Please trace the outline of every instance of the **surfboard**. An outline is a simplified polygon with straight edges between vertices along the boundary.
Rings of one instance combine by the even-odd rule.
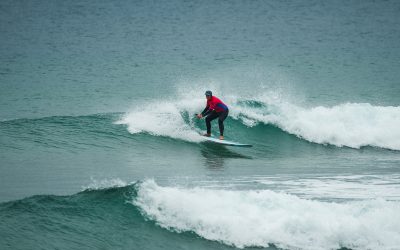
[[[232,141],[226,140],[221,140],[216,138],[204,136],[204,138],[206,141],[222,145],[228,146],[245,147],[252,147],[252,145],[250,144],[244,144]]]

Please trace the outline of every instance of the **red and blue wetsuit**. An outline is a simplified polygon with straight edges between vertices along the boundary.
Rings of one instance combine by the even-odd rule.
[[[205,120],[206,122],[207,130],[207,134],[211,134],[211,121],[217,118],[219,118],[218,120],[220,132],[220,135],[223,136],[224,130],[224,126],[223,122],[226,118],[228,116],[229,110],[226,104],[225,104],[218,98],[214,96],[211,96],[211,97],[207,102],[206,108],[202,111],[202,116],[207,116]]]

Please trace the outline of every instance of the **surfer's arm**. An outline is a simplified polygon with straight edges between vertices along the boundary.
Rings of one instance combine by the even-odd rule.
[[[211,108],[210,110],[209,106],[206,106],[204,110],[201,112],[201,116],[203,117],[207,115],[211,112]]]

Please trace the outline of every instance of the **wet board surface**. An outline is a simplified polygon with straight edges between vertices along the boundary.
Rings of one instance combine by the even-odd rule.
[[[221,140],[216,138],[210,137],[208,137],[204,136],[204,139],[209,142],[210,142],[227,146],[245,147],[251,147],[253,146],[249,144],[245,144],[232,141],[226,140]]]

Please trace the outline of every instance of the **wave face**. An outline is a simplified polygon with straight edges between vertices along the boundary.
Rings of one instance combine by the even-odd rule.
[[[340,147],[344,146],[354,148],[369,146],[384,148],[394,150],[400,150],[400,122],[400,107],[384,106],[376,106],[366,103],[345,103],[330,107],[321,106],[309,107],[303,107],[292,103],[276,92],[268,92],[253,96],[238,97],[237,95],[227,95],[225,101],[230,108],[230,117],[241,122],[245,126],[242,130],[261,124],[276,126],[285,132],[296,136],[307,141],[320,144],[328,144]],[[164,136],[194,142],[202,140],[197,134],[204,126],[203,121],[200,122],[193,116],[204,108],[205,102],[202,98],[196,98],[197,94],[193,92],[186,97],[182,96],[178,97],[176,101],[153,102],[145,104],[138,104],[136,108],[125,114],[116,124],[126,124],[130,133],[139,133],[143,132],[158,136]],[[229,127],[229,121],[225,124]]]
[[[193,232],[206,239],[221,242],[241,248],[253,246],[258,247],[266,247],[272,244],[280,248],[289,249],[339,249],[343,247],[354,249],[393,249],[400,244],[400,226],[399,203],[382,200],[368,200],[360,202],[337,203],[303,199],[293,195],[265,190],[254,191],[254,190],[241,191],[194,188],[163,187],[159,186],[153,181],[146,181],[138,185],[137,197],[133,200],[133,204],[139,207],[145,216],[155,221],[162,227],[175,232]]]
[[[85,248],[141,249],[144,245],[149,249],[224,249],[251,247],[274,249],[396,249],[400,244],[400,201],[389,201],[382,199],[365,199],[361,201],[327,202],[270,190],[234,189],[215,185],[211,187],[161,186],[151,179],[129,184],[117,179],[93,182],[85,191],[66,196],[39,195],[15,201],[0,203],[0,243],[3,249],[31,249],[39,246],[43,249],[62,249],[81,248],[83,243]]]
[[[254,143],[248,139],[262,137],[260,133],[267,134],[278,132],[282,136],[286,134],[293,135],[299,139],[319,144],[354,148],[358,149],[365,146],[370,146],[393,150],[400,150],[400,107],[388,106],[376,106],[366,103],[346,103],[330,107],[320,106],[308,108],[293,104],[275,92],[269,92],[256,97],[248,97],[240,98],[234,95],[228,95],[225,101],[230,108],[229,116],[225,123],[227,139]],[[143,133],[197,143],[203,141],[201,134],[205,129],[204,119],[199,121],[194,115],[204,109],[205,101],[197,94],[191,93],[186,97],[180,97],[175,100],[153,101],[138,104],[127,113],[113,113],[78,116],[54,116],[32,119],[19,119],[0,122],[2,134],[12,145],[17,140],[32,141],[46,146],[67,147],[76,148],[74,141],[84,137],[93,144],[99,144],[98,138],[106,139],[107,144],[98,146],[110,146],[128,138],[125,129],[118,125],[125,125],[131,134]],[[213,121],[213,134],[218,133],[217,122]],[[254,129],[259,125],[267,125],[259,129]]]

